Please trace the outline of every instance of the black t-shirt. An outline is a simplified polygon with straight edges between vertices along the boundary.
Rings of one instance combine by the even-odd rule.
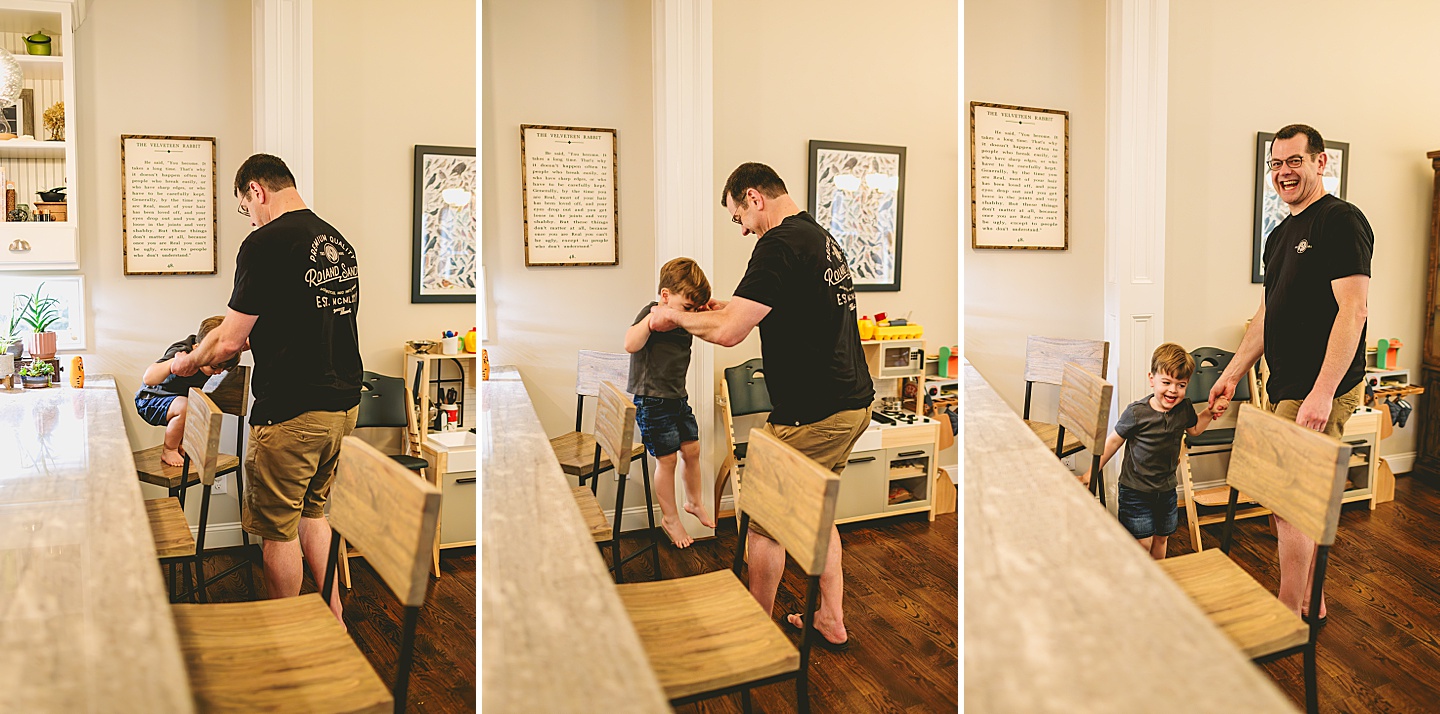
[[[211,377],[198,370],[194,375],[183,377],[171,374],[156,386],[142,385],[136,394],[136,398],[154,398],[174,396],[187,396],[191,387],[203,388]],[[172,359],[182,352],[187,353],[193,350],[197,343],[197,336],[192,334],[183,340],[173,343],[155,363],[160,363]]]
[[[1149,493],[1173,491],[1177,485],[1176,474],[1183,431],[1198,424],[1198,416],[1189,400],[1182,400],[1167,412],[1158,411],[1150,405],[1151,395],[1147,395],[1127,406],[1117,421],[1115,428],[1116,433],[1127,441],[1119,483],[1129,488]]]
[[[874,399],[874,390],[859,339],[853,283],[847,260],[837,242],[804,211],[788,217],[758,239],[745,274],[733,294],[768,306],[772,309],[759,324],[766,380],[773,409],[768,420],[774,424],[797,425],[813,423],[841,411],[868,407]]]
[[[249,337],[255,364],[252,385],[255,401],[250,423],[260,426],[282,422],[308,411],[345,411],[359,404],[362,365],[358,347],[359,276],[355,251],[339,232],[308,209],[287,212],[253,231],[240,247],[230,309],[258,317]]]
[[[1265,289],[1264,353],[1271,373],[1266,389],[1269,401],[1304,400],[1313,388],[1323,363],[1331,331],[1339,310],[1331,281],[1359,274],[1370,276],[1374,236],[1370,225],[1358,208],[1327,193],[1298,214],[1286,217],[1270,234],[1265,249]],[[1336,390],[1335,397],[1350,391],[1363,377],[1367,322],[1362,331],[1352,360]]]
[[[627,391],[635,395],[674,399],[687,398],[686,379],[691,354],[692,336],[679,326],[669,331],[661,332],[652,331],[647,343],[639,350],[631,354]],[[632,326],[649,317],[651,308],[658,302],[650,302],[637,314]]]

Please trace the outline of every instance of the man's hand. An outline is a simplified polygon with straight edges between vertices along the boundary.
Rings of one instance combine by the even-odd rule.
[[[666,332],[674,329],[679,326],[676,318],[678,311],[666,306],[656,305],[651,308],[650,323],[650,329],[655,332]]]
[[[171,362],[170,367],[171,373],[177,376],[186,377],[194,375],[200,368],[196,365],[190,352],[182,352],[174,357]]]
[[[1212,388],[1209,397],[1208,404],[1213,418],[1218,419],[1223,415],[1235,393],[1236,382],[1222,376]]]
[[[1089,468],[1083,473],[1076,477],[1084,487],[1089,488],[1091,481],[1091,470]]]
[[[1327,425],[1333,404],[1333,397],[1323,392],[1311,391],[1302,403],[1296,417],[1296,423],[1308,429],[1316,431],[1323,431]]]

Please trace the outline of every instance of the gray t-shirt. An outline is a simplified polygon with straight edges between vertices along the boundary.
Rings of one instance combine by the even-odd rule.
[[[1116,433],[1127,441],[1119,484],[1128,488],[1151,493],[1174,490],[1177,484],[1176,475],[1183,431],[1198,424],[1198,416],[1189,400],[1182,400],[1168,412],[1156,411],[1150,404],[1151,394],[1127,406],[1118,420],[1115,429]]]
[[[691,352],[692,336],[682,328],[678,327],[668,332],[652,332],[646,344],[631,356],[627,391],[635,395],[674,399],[687,398],[686,379]],[[652,301],[643,308],[632,322],[632,326],[649,317],[651,308],[659,303]]]

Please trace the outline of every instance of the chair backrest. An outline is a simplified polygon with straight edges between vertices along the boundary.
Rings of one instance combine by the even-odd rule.
[[[402,378],[382,375],[365,370],[362,374],[361,397],[358,408],[356,427],[407,427],[407,415],[406,392]]]
[[[218,385],[207,393],[211,399],[223,413],[243,418],[247,415],[248,405],[250,367],[243,365],[239,365],[228,370],[222,378]]]
[[[1330,546],[1334,541],[1351,450],[1350,446],[1324,434],[1306,429],[1293,422],[1247,404],[1241,404],[1227,476],[1228,483],[1284,519],[1320,545]]]
[[[754,358],[734,367],[725,368],[724,375],[731,416],[742,416],[773,411],[773,407],[769,397],[761,358]]]
[[[438,520],[441,497],[440,490],[352,434],[344,439],[331,492],[329,522],[333,529],[365,554],[367,563],[377,572],[395,596],[407,607],[419,607],[423,604],[429,580],[429,568]]]
[[[1055,338],[1031,335],[1027,337],[1025,372],[1025,381],[1030,382],[1040,382],[1057,385],[1061,385],[1065,364],[1076,363],[1086,371],[1103,378],[1108,373],[1108,341],[1077,339]]]
[[[625,353],[615,353],[586,350],[580,350],[578,356],[576,394],[584,396],[597,397],[601,394],[601,384],[607,381],[616,383],[622,391],[628,386],[630,355]]]
[[[815,576],[823,574],[840,484],[838,476],[764,430],[754,430],[751,435],[744,480],[745,514],[763,526],[773,539],[780,543],[808,575]]]
[[[208,486],[213,485],[218,459],[222,413],[216,404],[200,388],[190,387],[186,411],[186,421],[181,442],[192,471],[198,475],[202,484]]]
[[[1062,378],[1059,407],[1059,425],[1073,433],[1081,443],[1093,454],[1101,453],[1106,436],[1113,387],[1098,376],[1074,363],[1065,364]]]
[[[1234,353],[1211,347],[1201,347],[1190,352],[1195,361],[1195,371],[1187,386],[1187,398],[1193,403],[1208,402],[1210,390],[1234,357]],[[1237,385],[1233,400],[1237,402],[1250,400],[1251,396],[1248,379],[1241,379]]]
[[[636,406],[623,390],[612,382],[606,381],[601,384],[595,422],[595,441],[608,457],[619,475],[627,475],[631,462],[631,453],[636,422]]]

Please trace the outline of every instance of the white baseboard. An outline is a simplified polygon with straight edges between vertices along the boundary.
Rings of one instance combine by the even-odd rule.
[[[621,530],[627,531],[649,527],[649,522],[646,516],[646,507],[626,507],[624,513]],[[722,498],[717,511],[722,511],[733,509],[733,496],[727,495]],[[658,504],[653,509],[655,522],[658,528],[662,514]],[[604,510],[607,520],[611,523],[615,522],[613,509]],[[702,528],[702,535],[706,537],[712,534],[711,530]],[[697,534],[692,533],[692,538]]]
[[[206,543],[206,550],[240,546],[244,544],[240,522],[229,522],[227,523],[210,523],[207,528]],[[191,524],[190,529],[193,537],[198,537],[198,526]],[[251,537],[251,543],[257,545],[260,541],[259,537]]]
[[[1398,474],[1407,473],[1412,470],[1417,457],[1417,452],[1407,452],[1392,454],[1382,454],[1381,456],[1390,466],[1393,473]]]

